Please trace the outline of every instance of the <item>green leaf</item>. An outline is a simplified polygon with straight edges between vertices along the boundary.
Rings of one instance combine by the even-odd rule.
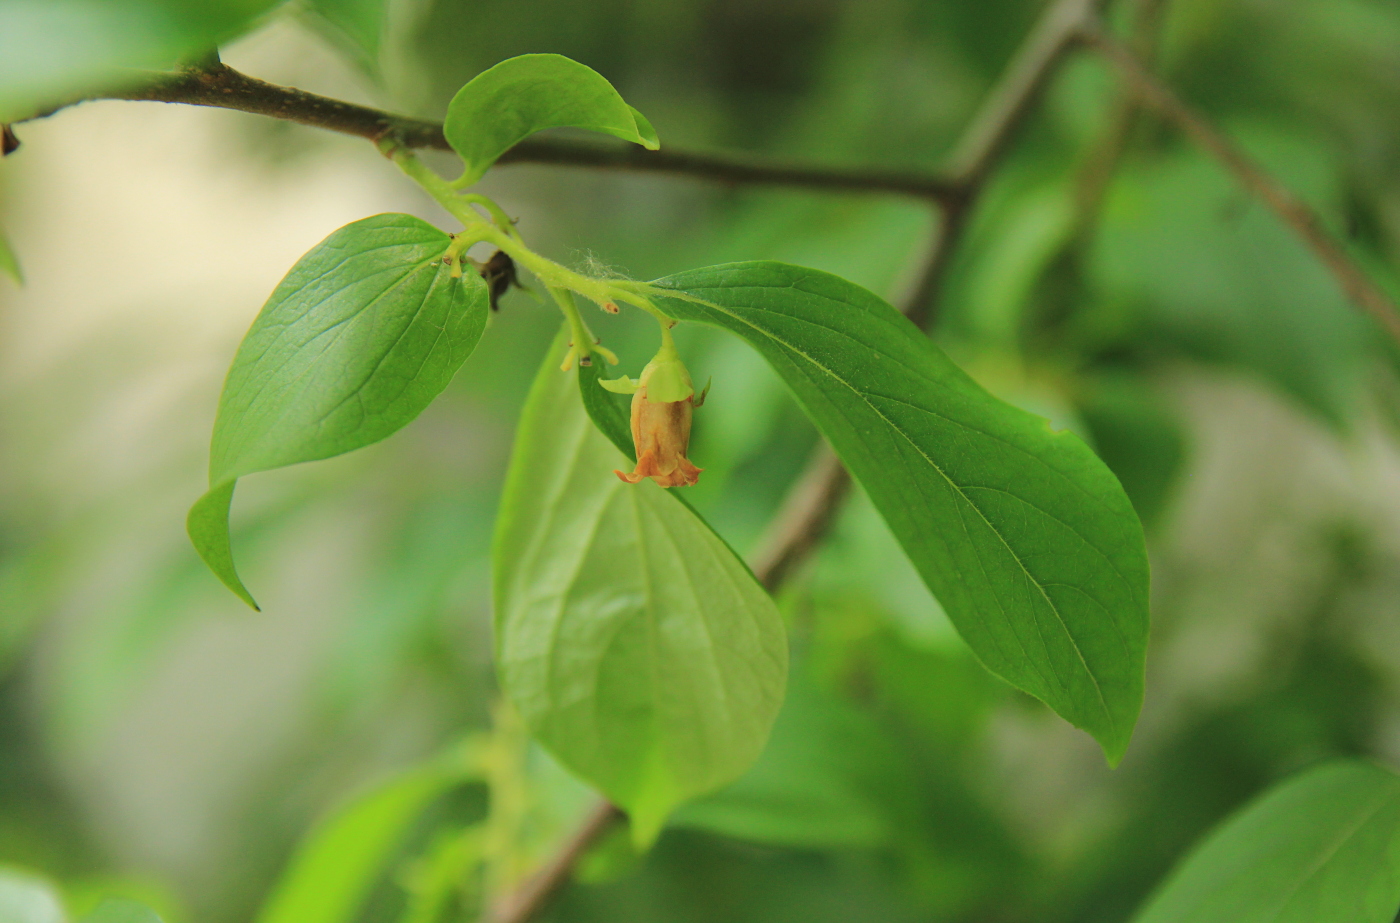
[[[10,277],[18,284],[23,284],[23,275],[17,259],[8,240],[4,235],[0,235],[0,272]]]
[[[311,25],[333,43],[342,49],[370,74],[378,74],[380,67],[380,52],[386,21],[386,0],[310,0],[304,11]]]
[[[1115,477],[1074,434],[1051,432],[1044,420],[1002,402],[978,386],[899,313],[870,292],[827,273],[776,263],[737,263],[682,273],[654,284],[684,295],[660,299],[662,309],[679,319],[716,325],[742,336],[772,364],[866,491],[966,642],[990,670],[1041,700],[1100,741],[1111,764],[1122,758],[1140,707],[1148,623],[1148,568],[1141,525]]]
[[[609,134],[654,150],[660,146],[655,131],[645,117],[627,104],[607,80],[589,67],[557,54],[530,54],[507,59],[475,77],[458,92],[450,103],[444,127],[445,137],[466,164],[457,186],[474,184],[499,157],[518,142],[540,130],[557,127],[575,127]]]
[[[96,90],[120,86],[145,79],[130,69],[171,68],[183,57],[205,52],[249,29],[259,17],[282,0],[14,0],[0,0],[0,123],[30,117],[41,108]]]
[[[326,819],[302,843],[257,918],[257,923],[347,923],[356,919],[384,864],[392,857],[413,824],[434,800],[475,777],[465,759],[448,759],[411,770],[353,800]]]
[[[0,921],[7,923],[64,923],[66,917],[61,900],[55,888],[43,878],[18,869],[0,866]]]
[[[630,399],[623,398],[603,386],[602,371],[597,361],[593,365],[580,367],[578,371],[579,388],[585,410],[598,428],[630,460],[635,464],[635,447],[630,428]]]
[[[633,486],[618,480],[612,470],[630,466],[628,459],[595,428],[582,408],[575,372],[560,372],[555,364],[564,341],[561,334],[537,375],[523,414],[498,520],[493,555],[497,658],[502,685],[533,734],[566,766],[628,811],[637,842],[650,843],[675,805],[717,788],[743,773],[761,753],[782,700],[787,662],[785,631],[776,607],[746,567],[694,512],[648,480]]]
[[[106,898],[94,910],[83,918],[82,923],[163,923],[154,910],[138,902],[124,898]]]
[[[1277,786],[1236,814],[1198,846],[1173,872],[1136,918],[1134,923],[1392,923],[1400,903],[1400,777],[1376,766],[1355,761],[1321,766]]]
[[[230,547],[228,513],[236,479],[250,473],[338,455],[383,439],[414,419],[444,388],[478,342],[487,320],[487,289],[478,274],[469,272],[454,280],[440,260],[450,241],[449,236],[415,217],[385,213],[341,227],[302,258],[276,288],[239,347],[222,393],[211,446],[210,489],[191,509],[187,525],[192,540],[209,567],[243,600],[256,605],[236,573]]]

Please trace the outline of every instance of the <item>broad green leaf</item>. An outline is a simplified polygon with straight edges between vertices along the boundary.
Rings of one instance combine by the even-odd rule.
[[[655,131],[645,117],[627,104],[607,80],[589,67],[557,54],[530,54],[507,59],[475,77],[453,96],[443,129],[447,140],[462,158],[466,168],[457,185],[474,184],[499,157],[518,142],[540,130],[557,127],[575,127],[609,134],[654,150],[660,146]]]
[[[8,240],[4,235],[0,235],[0,272],[10,277],[18,284],[23,284],[23,275],[17,259]]]
[[[558,760],[628,811],[637,841],[650,842],[674,806],[726,784],[746,770],[762,751],[782,699],[787,663],[786,637],[779,612],[746,567],[695,513],[650,481],[629,486],[612,474],[631,463],[590,421],[580,400],[576,373],[557,370],[558,350],[550,350],[525,406],[498,519],[493,558],[497,661],[502,685],[533,734]]]
[[[21,870],[0,866],[0,921],[7,923],[65,923],[66,917],[61,900],[55,888],[43,878]]]
[[[654,284],[679,295],[661,298],[661,307],[675,318],[721,326],[743,337],[771,363],[866,491],[968,645],[993,672],[1042,700],[1100,741],[1111,764],[1122,758],[1140,707],[1148,623],[1148,568],[1141,526],[1117,480],[1076,435],[1052,432],[1043,419],[999,401],[977,385],[899,313],[871,293],[830,274],[777,263],[738,263],[681,273]]]
[[[586,412],[598,428],[622,453],[635,463],[635,448],[630,431],[630,398],[626,398],[608,391],[599,384],[603,377],[599,362],[595,361],[593,365],[581,367],[578,372],[579,389]]]
[[[378,74],[380,67],[380,49],[386,22],[386,0],[309,0],[305,10],[311,25],[351,56],[359,65],[372,74]]]
[[[486,287],[477,273],[468,272],[455,280],[440,260],[450,241],[449,236],[415,217],[385,213],[340,228],[299,260],[273,293],[241,343],[223,388],[211,446],[210,489],[190,510],[188,532],[204,560],[226,585],[251,605],[255,604],[236,572],[230,548],[228,513],[236,479],[251,473],[342,454],[383,439],[414,419],[445,387],[480,339],[488,314]]]
[[[356,919],[384,864],[392,857],[410,828],[434,800],[473,777],[465,761],[449,759],[412,770],[346,804],[310,833],[295,854],[257,918],[257,923],[348,923]]]
[[[104,900],[90,913],[83,917],[82,923],[162,923],[161,919],[155,911],[141,903],[125,898],[109,898]]]
[[[1136,918],[1134,923],[1392,923],[1400,906],[1400,776],[1371,764],[1344,761],[1319,767],[1277,786],[1239,812],[1203,841],[1172,873]]]
[[[66,101],[72,97],[142,79],[131,68],[169,68],[185,56],[205,52],[249,29],[260,16],[282,0],[22,0],[0,0],[0,123],[28,117],[45,107]]]

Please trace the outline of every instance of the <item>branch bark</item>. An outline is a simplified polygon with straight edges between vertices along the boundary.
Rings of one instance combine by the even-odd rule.
[[[546,865],[503,903],[491,911],[490,923],[525,923],[536,918],[571,879],[574,868],[592,846],[623,819],[623,813],[608,801],[600,799],[589,812],[579,827]]]
[[[1338,282],[1350,300],[1379,323],[1396,342],[1400,344],[1400,308],[1356,263],[1327,229],[1319,214],[1285,187],[1149,71],[1133,51],[1092,22],[1083,29],[1083,36],[1119,73],[1132,87],[1143,102],[1174,123],[1217,160],[1246,188],[1261,199],[1316,255]]]
[[[813,165],[766,157],[667,149],[651,152],[635,145],[612,144],[535,136],[522,142],[498,159],[499,164],[542,164],[679,175],[732,184],[760,183],[837,191],[900,194],[938,203],[959,197],[960,183],[938,173]],[[106,99],[176,103],[243,111],[364,138],[373,142],[392,136],[406,147],[450,151],[441,123],[398,115],[258,80],[214,60],[204,65],[154,76],[147,81],[65,103],[34,116],[39,119],[81,102]]]

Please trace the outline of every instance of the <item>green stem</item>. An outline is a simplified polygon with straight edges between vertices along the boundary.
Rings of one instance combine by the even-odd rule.
[[[571,336],[570,350],[563,366],[567,370],[575,357],[581,361],[590,356],[593,350],[594,338],[580,314],[569,291],[552,286],[547,286],[570,326]]]
[[[594,347],[593,338],[568,292],[574,292],[600,305],[622,301],[650,313],[662,328],[664,344],[670,342],[669,330],[676,322],[656,307],[629,282],[594,279],[568,269],[530,250],[524,243],[507,215],[494,201],[481,194],[459,194],[451,182],[445,180],[420,161],[410,150],[384,143],[380,149],[451,214],[463,223],[464,228],[448,251],[454,262],[475,242],[489,242],[534,274],[551,292],[569,324],[574,336],[574,349],[580,358],[588,356]],[[472,205],[480,205],[490,213],[494,223],[487,221]]]
[[[461,201],[481,205],[490,213],[498,228],[517,240],[521,240],[513,222],[500,206],[487,196],[479,194],[465,194],[458,197]]]

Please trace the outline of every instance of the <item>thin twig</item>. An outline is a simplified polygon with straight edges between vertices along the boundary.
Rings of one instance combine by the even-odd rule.
[[[521,142],[496,161],[500,164],[546,164],[681,175],[732,184],[757,183],[839,191],[899,194],[938,202],[958,197],[960,185],[939,174],[927,172],[821,166],[755,156],[675,150],[648,151],[635,145],[601,143],[569,139],[536,137]],[[441,123],[402,116],[262,81],[214,61],[203,66],[156,75],[146,81],[71,101],[33,117],[45,117],[78,102],[105,99],[163,102],[215,107],[263,115],[377,141],[394,136],[405,147],[450,150]]]
[[[1049,6],[1016,53],[986,101],[972,120],[950,158],[951,167],[948,172],[964,187],[978,187],[1000,156],[1023,121],[1066,50],[1078,39],[1104,0],[1059,0]]]
[[[571,877],[575,867],[591,847],[624,818],[622,812],[609,802],[600,799],[589,812],[580,826],[545,866],[533,876],[501,905],[493,910],[489,918],[490,923],[525,923],[535,918],[552,900]]]
[[[1092,146],[1078,168],[1075,186],[1072,246],[1082,251],[1091,238],[1116,169],[1140,120],[1141,102],[1137,94],[1127,86],[1120,86],[1111,107],[1106,129],[1096,144]],[[1148,67],[1156,60],[1160,32],[1167,12],[1167,0],[1131,0],[1129,7],[1132,15],[1131,32],[1127,44]]]
[[[753,559],[752,569],[759,582],[771,592],[780,588],[798,566],[806,560],[828,532],[836,513],[849,490],[850,478],[836,453],[823,442],[817,449],[798,480],[789,491],[781,511],[770,527],[770,537]]]
[[[1400,343],[1400,308],[1352,259],[1328,231],[1318,213],[1297,197],[1257,164],[1150,72],[1129,48],[1097,26],[1085,28],[1084,38],[1106,58],[1133,87],[1144,102],[1175,123],[1231,172],[1241,184],[1256,195],[1313,250],[1352,301],[1380,324],[1396,341]]]
[[[945,174],[953,178],[960,195],[944,200],[939,231],[903,311],[920,327],[927,330],[936,323],[943,278],[952,261],[952,256],[990,174],[1029,115],[1060,60],[1094,20],[1104,0],[1057,0],[1046,9],[1010,62],[954,148]]]

